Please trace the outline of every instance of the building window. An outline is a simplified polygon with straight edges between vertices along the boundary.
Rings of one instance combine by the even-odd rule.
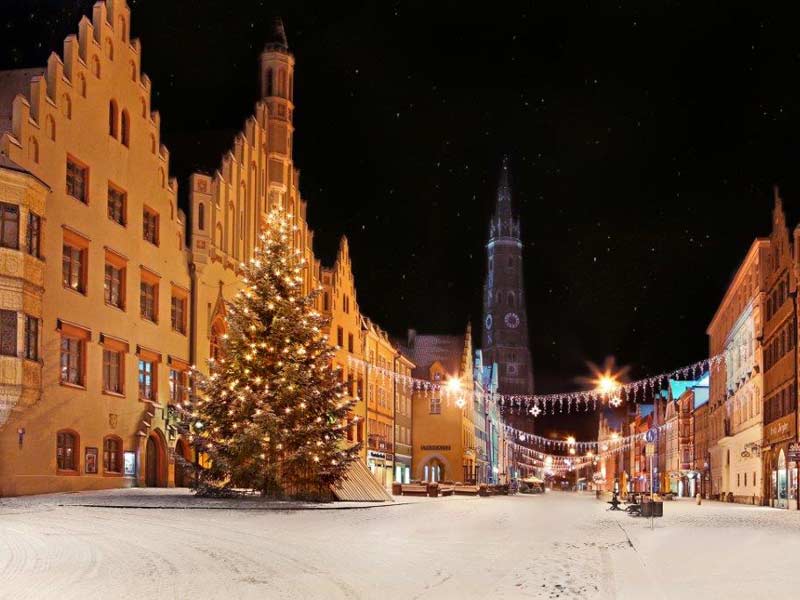
[[[138,374],[139,396],[141,399],[153,401],[155,398],[154,376],[155,370],[155,364],[151,361],[143,360],[139,360]]]
[[[62,431],[57,433],[57,452],[56,454],[58,470],[69,471],[77,471],[77,462],[76,457],[78,448],[77,447],[78,443],[77,436],[71,432]]]
[[[169,377],[170,395],[170,402],[173,404],[183,404],[187,401],[188,387],[188,381],[187,372],[175,369],[170,369]]]
[[[4,203],[0,202],[0,246],[5,248],[14,249],[19,249],[19,207],[14,204]]]
[[[61,382],[80,386],[84,385],[84,363],[83,359],[84,351],[84,340],[78,338],[62,335],[61,344]]]
[[[157,314],[156,310],[157,304],[157,285],[153,283],[145,281],[141,281],[140,292],[141,317],[153,322],[157,322]]]
[[[354,338],[353,334],[348,334],[348,350],[350,353],[354,352]]]
[[[115,265],[106,263],[105,268],[105,281],[104,286],[105,300],[106,304],[113,306],[120,309],[124,310],[124,292],[125,268],[120,268]]]
[[[66,193],[76,199],[84,203],[88,203],[88,168],[80,164],[76,161],[68,157],[67,160],[66,183]]]
[[[26,359],[33,360],[39,360],[39,319],[25,314],[25,346],[24,350]]]
[[[104,472],[108,473],[119,474],[122,472],[122,444],[120,439],[116,437],[106,437],[104,441],[103,450],[103,458]]]
[[[108,188],[108,218],[117,223],[124,226],[126,223],[126,193],[114,187],[110,186]]]
[[[343,328],[338,326],[337,331],[337,344],[340,348],[344,347],[344,335]]]
[[[26,233],[26,244],[28,253],[37,258],[41,258],[41,217],[33,212],[29,212]]]
[[[0,310],[0,355],[9,356],[17,356],[17,312],[8,310]]]
[[[122,352],[110,349],[103,349],[103,391],[121,394],[123,393],[123,364],[124,364]]]
[[[432,397],[430,401],[430,414],[441,414],[441,399],[437,397]]]
[[[62,261],[63,273],[63,286],[72,289],[81,293],[85,293],[86,289],[85,282],[85,260],[86,250],[66,243],[63,246],[63,257]]]
[[[204,204],[200,203],[198,206],[198,226],[199,230],[205,230],[205,213]]]
[[[143,239],[155,245],[158,245],[159,236],[158,235],[159,217],[157,213],[147,208],[144,208],[143,213]]]
[[[173,293],[171,300],[171,319],[172,329],[183,334],[186,334],[186,298],[181,296],[177,296]]]

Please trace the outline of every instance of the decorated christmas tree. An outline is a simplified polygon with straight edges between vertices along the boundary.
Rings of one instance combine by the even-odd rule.
[[[194,373],[198,393],[191,409],[190,428],[207,459],[200,486],[200,493],[216,493],[242,489],[257,490],[268,496],[317,496],[326,494],[331,485],[343,477],[349,463],[357,457],[358,447],[348,446],[345,441],[347,414],[351,406],[338,370],[332,363],[334,350],[327,342],[328,319],[314,308],[319,290],[306,295],[303,290],[303,271],[308,267],[299,250],[292,249],[291,241],[296,230],[290,215],[280,210],[272,210],[250,264],[242,264],[243,287],[226,307],[227,332],[221,341],[220,356],[209,361],[209,374]]]

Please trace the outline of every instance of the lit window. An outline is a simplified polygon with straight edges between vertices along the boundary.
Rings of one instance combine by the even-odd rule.
[[[67,161],[66,184],[66,193],[84,203],[88,203],[88,169],[72,159],[68,157]]]
[[[126,223],[125,213],[126,205],[126,193],[116,188],[109,186],[108,191],[108,218],[117,223],[124,226]]]
[[[155,366],[152,361],[143,360],[139,360],[138,376],[139,394],[139,398],[153,401],[155,399],[154,378],[154,372]]]
[[[119,394],[123,393],[123,359],[122,352],[109,349],[103,349],[103,385],[105,391]]]
[[[14,204],[0,202],[0,246],[5,248],[14,249],[19,249],[19,207]]]
[[[66,335],[62,335],[61,344],[61,382],[76,385],[84,385],[84,367],[83,363],[84,345],[84,340],[72,337]]]
[[[68,432],[59,432],[57,435],[57,468],[60,470],[68,470],[72,471],[77,470],[76,464],[77,444],[76,436],[72,433]]]
[[[143,213],[143,239],[155,245],[158,245],[159,237],[158,233],[159,223],[159,217],[157,213],[147,208],[144,208]]]

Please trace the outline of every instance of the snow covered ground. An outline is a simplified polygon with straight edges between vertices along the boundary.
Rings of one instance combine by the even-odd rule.
[[[281,510],[284,506],[199,504],[179,490],[129,490],[0,500],[0,598],[377,598],[384,600],[399,598],[796,598],[800,580],[795,557],[800,556],[800,513],[763,508],[682,501],[665,503],[665,515],[651,532],[648,521],[608,511],[593,496],[554,492],[543,496],[421,499],[359,510],[320,510],[310,505],[304,510]]]

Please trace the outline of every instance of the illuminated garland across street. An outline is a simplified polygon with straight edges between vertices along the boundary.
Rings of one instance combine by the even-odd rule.
[[[511,439],[528,444],[534,444],[547,449],[562,450],[568,450],[573,449],[578,453],[591,452],[598,453],[606,451],[613,451],[618,446],[645,439],[646,432],[625,436],[614,437],[604,440],[578,441],[562,440],[556,440],[526,432],[508,425],[504,425],[505,434]],[[664,423],[652,428],[659,432],[670,424]]]
[[[624,402],[635,402],[645,400],[648,395],[667,386],[670,379],[697,379],[709,372],[723,367],[723,355],[719,354],[678,369],[647,378],[628,383],[619,383],[612,392],[595,390],[541,395],[514,395],[484,392],[487,398],[496,401],[503,410],[518,414],[529,414],[536,417],[542,414],[551,414],[567,412],[585,412],[597,409],[598,404],[603,405],[619,406]],[[397,373],[389,369],[370,364],[362,359],[348,355],[348,366],[367,369],[382,378],[392,379],[407,389],[428,391],[442,395],[446,401],[457,401],[463,397],[463,391],[456,387],[451,389],[447,382],[433,382]]]

